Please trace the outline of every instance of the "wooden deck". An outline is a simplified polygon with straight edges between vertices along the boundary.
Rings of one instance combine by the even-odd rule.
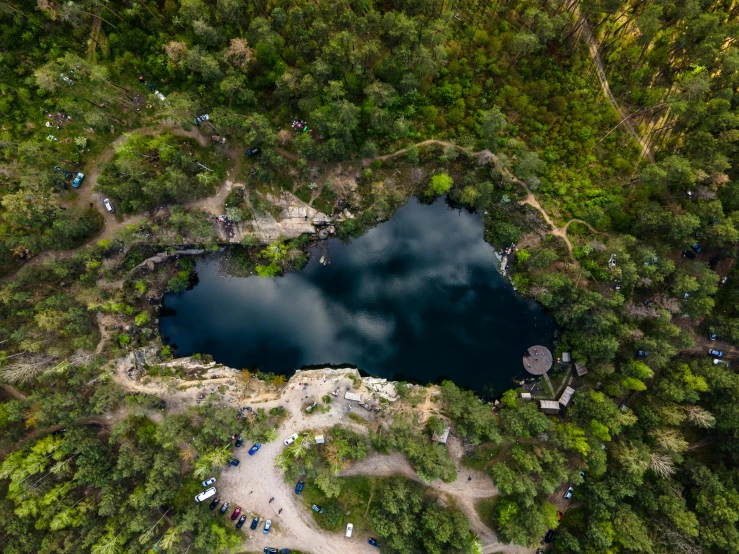
[[[553,362],[552,354],[547,347],[536,345],[529,348],[523,357],[523,365],[527,372],[534,375],[544,375],[551,369]]]

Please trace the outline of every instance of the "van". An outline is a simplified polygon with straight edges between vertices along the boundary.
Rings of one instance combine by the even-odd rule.
[[[215,496],[215,495],[217,491],[215,487],[212,487],[208,489],[195,496],[195,501],[198,502],[202,502],[207,499],[212,497]]]

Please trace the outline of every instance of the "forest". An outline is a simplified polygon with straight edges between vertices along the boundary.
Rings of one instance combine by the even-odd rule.
[[[162,363],[172,356],[160,343],[150,298],[167,289],[183,291],[195,280],[192,260],[181,258],[146,275],[135,271],[152,253],[192,243],[212,252],[221,243],[207,214],[190,206],[215,194],[225,179],[242,179],[247,186],[226,196],[223,212],[235,223],[276,212],[269,199],[286,189],[330,214],[339,195],[332,187],[307,188],[326,168],[365,161],[358,182],[360,216],[339,224],[338,235],[348,239],[386,218],[413,193],[428,200],[445,193],[450,201],[484,213],[485,238],[499,250],[516,243],[509,269],[516,290],[546,307],[562,328],[555,355],[567,352],[588,371],[564,416],[547,417],[512,391],[494,391],[498,407],[448,381],[441,385],[442,412],[425,422],[402,417],[361,437],[341,428],[331,430],[349,463],[373,453],[401,452],[423,483],[453,481],[457,473],[447,451],[429,439],[447,420],[475,453],[465,463],[490,475],[500,494],[477,511],[501,541],[535,547],[549,528],[556,531],[548,550],[557,553],[722,553],[739,551],[739,381],[734,367],[739,345],[739,274],[735,267],[739,234],[739,5],[736,1],[590,0],[501,1],[239,0],[52,1],[0,0],[0,340],[0,548],[4,552],[226,552],[238,548],[241,536],[190,502],[204,473],[227,462],[224,446],[236,427],[265,442],[273,440],[274,414],[245,422],[232,410],[205,403],[181,413],[161,412],[159,398],[124,391],[109,380],[105,363],[135,348],[158,344]],[[421,484],[378,480],[368,517],[386,552],[454,552],[478,549],[463,512],[430,502]],[[233,256],[234,270],[269,277],[304,266],[307,239],[282,240],[266,245],[248,235]],[[317,457],[295,455],[296,446],[277,461],[288,478],[305,474],[324,500],[331,532],[344,523],[341,468]],[[450,530],[438,543],[409,527],[418,521]],[[571,483],[576,495],[559,520],[560,494]],[[726,353],[720,364],[705,356],[710,347]],[[118,212],[106,215],[101,198],[110,198]],[[72,184],[78,171],[86,175],[79,189]],[[411,175],[408,182],[393,181],[395,172]]]

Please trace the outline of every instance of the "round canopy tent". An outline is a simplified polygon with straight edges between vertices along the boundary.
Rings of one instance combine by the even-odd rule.
[[[553,362],[552,355],[548,348],[540,345],[531,346],[524,354],[523,359],[523,365],[527,372],[534,375],[543,375],[547,373],[552,366]]]

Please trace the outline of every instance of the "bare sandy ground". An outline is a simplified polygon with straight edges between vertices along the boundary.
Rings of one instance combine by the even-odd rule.
[[[223,470],[216,484],[221,501],[231,503],[227,516],[239,505],[249,518],[243,528],[246,537],[243,549],[250,551],[261,550],[266,546],[332,554],[377,553],[377,549],[367,543],[368,536],[355,535],[350,539],[345,538],[343,532],[331,533],[321,529],[315,524],[310,513],[294,493],[294,483],[286,483],[281,473],[275,468],[274,459],[283,451],[285,438],[308,429],[327,429],[338,423],[348,426],[361,433],[367,433],[367,426],[353,422],[348,418],[349,406],[368,421],[383,421],[380,414],[369,412],[344,398],[345,391],[361,392],[363,399],[368,399],[368,390],[354,390],[351,376],[354,370],[323,370],[302,372],[292,378],[280,392],[254,392],[244,399],[234,374],[226,368],[211,369],[222,377],[197,382],[173,380],[178,383],[202,383],[201,389],[193,386],[182,391],[160,379],[144,384],[129,379],[125,372],[126,363],[119,363],[113,374],[114,379],[126,388],[158,395],[166,400],[169,408],[179,411],[193,404],[200,395],[216,391],[222,384],[228,388],[218,401],[227,405],[269,409],[281,405],[289,414],[279,429],[279,440],[262,446],[254,456],[247,455],[251,443],[246,442],[240,449],[234,448],[234,457],[240,459],[240,465]],[[495,535],[479,518],[473,506],[479,499],[497,495],[497,489],[487,475],[464,468],[460,462],[464,449],[459,439],[452,435],[448,446],[459,470],[459,479],[451,483],[436,481],[429,485],[467,514],[473,531],[482,539],[484,553],[529,554],[533,549],[499,543]],[[372,454],[346,471],[341,475],[402,476],[418,481],[418,477],[402,455],[395,453],[388,456]],[[303,408],[309,401],[316,400],[322,405],[320,398],[339,388],[339,398],[331,396],[330,412],[307,414]],[[428,399],[418,410],[429,412],[439,408]],[[268,536],[262,533],[265,519],[271,519],[274,525]],[[257,530],[251,531],[248,526],[255,515],[261,519]],[[388,415],[401,407],[391,405]]]

